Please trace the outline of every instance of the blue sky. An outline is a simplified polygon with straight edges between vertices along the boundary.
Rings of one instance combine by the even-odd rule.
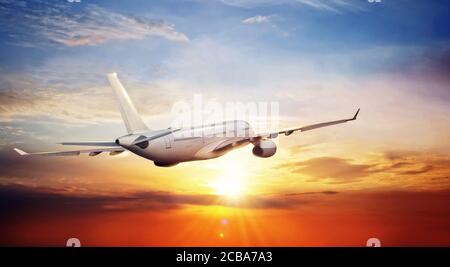
[[[371,92],[370,85],[386,82],[382,90],[393,92],[405,91],[439,101],[449,100],[446,73],[449,55],[449,9],[446,1],[430,1],[383,0],[380,4],[361,0],[220,0],[142,1],[49,1],[45,0],[27,1],[0,0],[0,62],[3,123],[37,130],[42,138],[49,138],[61,134],[52,129],[52,123],[63,123],[64,127],[92,127],[93,123],[115,123],[120,130],[120,121],[108,91],[104,74],[115,70],[137,100],[137,105],[146,118],[169,111],[171,103],[178,98],[188,98],[195,93],[204,93],[207,97],[229,100],[270,99],[282,102],[283,114],[294,120],[296,111],[315,114],[313,101],[318,100],[323,108],[335,107],[340,109],[348,105],[350,100],[323,100],[324,89],[333,97],[358,92]],[[404,81],[403,85],[393,86],[391,81]],[[35,125],[37,119],[42,122],[41,127]],[[97,97],[87,99],[86,94]],[[77,106],[76,100],[85,104]]]
[[[61,56],[74,57],[86,56],[88,60],[125,65],[130,61],[145,67],[151,64],[159,64],[176,50],[183,49],[184,45],[172,40],[173,36],[157,37],[140,32],[135,34],[131,40],[111,35],[109,40],[78,45],[64,43],[53,35],[52,31],[65,31],[67,41],[72,33],[69,25],[57,25],[66,22],[70,18],[77,17],[82,24],[85,16],[95,17],[93,21],[86,22],[83,26],[89,27],[101,21],[91,10],[105,12],[104,16],[122,15],[132,17],[139,16],[149,21],[155,21],[170,25],[175,24],[174,32],[185,35],[190,41],[206,38],[241,49],[251,49],[254,54],[300,56],[306,54],[328,54],[345,53],[377,46],[425,46],[447,41],[449,36],[448,20],[449,11],[445,1],[392,1],[386,0],[381,3],[369,3],[365,1],[315,1],[274,1],[266,0],[220,1],[188,0],[176,1],[85,1],[80,2],[50,1],[30,1],[23,7],[20,1],[2,1],[2,28],[0,38],[1,67],[5,70],[23,69],[30,66],[37,66],[47,59]],[[256,16],[264,16],[267,20],[244,25],[243,20]],[[104,27],[115,27],[112,21],[104,20]],[[122,31],[126,32],[129,24],[123,27]],[[31,14],[40,18],[30,18]],[[342,2],[347,4],[333,4]]]

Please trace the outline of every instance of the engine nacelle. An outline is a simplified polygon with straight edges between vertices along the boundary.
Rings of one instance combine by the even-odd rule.
[[[115,140],[115,143],[123,147],[131,147],[135,142],[146,138],[146,136],[140,135],[127,135],[120,137]],[[144,149],[148,146],[148,142],[141,142],[136,145],[140,147],[143,149]]]
[[[255,156],[265,158],[273,156],[276,152],[277,148],[276,144],[272,141],[268,140],[261,140],[258,145],[255,145],[252,151],[252,152]]]

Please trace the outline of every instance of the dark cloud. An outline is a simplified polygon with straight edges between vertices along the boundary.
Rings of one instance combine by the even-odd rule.
[[[412,151],[389,151],[384,153],[383,158],[389,163],[383,165],[380,163],[377,165],[381,166],[373,171],[378,172],[389,172],[398,175],[414,175],[421,174],[446,173],[450,173],[450,159],[446,156],[438,154],[429,153]]]
[[[112,174],[113,171],[104,170],[103,165],[86,164],[89,159],[86,157],[70,157],[70,159],[66,157],[24,157],[19,155],[14,151],[12,146],[5,146],[0,148],[0,164],[1,168],[0,177],[5,179],[14,178],[47,178],[70,177],[88,177],[92,175],[89,173],[102,173],[107,176]],[[68,149],[66,148],[58,148],[61,150]],[[78,160],[74,162],[74,158]]]
[[[400,171],[399,174],[410,175],[420,174],[427,173],[434,169],[435,168],[431,165],[426,165],[417,169],[406,170],[404,171]]]
[[[33,213],[37,213],[63,215],[68,213],[73,214],[81,213],[86,214],[113,211],[117,212],[130,211],[144,211],[142,210],[154,211],[179,208],[182,205],[192,204],[193,205],[209,205],[213,204],[215,200],[213,196],[207,195],[176,195],[171,193],[155,191],[129,193],[120,193],[113,195],[89,195],[75,194],[62,190],[48,188],[32,187],[14,184],[0,186],[0,213],[5,216]]]
[[[85,192],[85,187],[91,188],[89,192],[92,192],[93,185],[88,182],[98,183],[99,174],[106,179],[110,177],[117,177],[129,175],[108,167],[107,163],[98,162],[94,164],[89,164],[91,157],[24,157],[17,154],[12,147],[2,147],[0,151],[0,165],[2,169],[0,176],[0,198],[4,198],[5,205],[11,205],[12,209],[17,211],[34,206],[35,210],[58,211],[77,210],[81,209],[86,211],[95,210],[107,211],[120,210],[138,210],[145,209],[154,210],[176,208],[186,205],[202,205],[206,206],[213,205],[254,209],[280,209],[291,208],[309,202],[309,199],[301,197],[312,193],[266,196],[252,195],[236,200],[215,195],[201,194],[190,195],[165,192],[146,191],[126,193],[122,192],[112,195],[79,195],[72,192]],[[35,185],[39,186],[50,185],[58,190],[46,188],[31,187]],[[333,191],[325,191],[320,194],[332,195]],[[81,184],[78,179],[85,179]],[[78,182],[70,180],[75,178]],[[64,183],[59,181],[64,178]],[[20,185],[14,185],[20,181]],[[20,206],[14,206],[15,202]],[[1,208],[6,210],[6,206]]]
[[[450,101],[450,92],[449,88],[450,80],[450,42],[446,41],[425,47],[418,48],[418,53],[405,59],[407,63],[402,70],[402,77],[414,82],[414,84],[407,89],[411,92],[415,91],[415,93],[428,98],[438,99],[440,101]]]
[[[102,212],[156,211],[181,208],[187,205],[212,206],[220,206],[255,209],[283,209],[296,207],[310,201],[297,197],[307,194],[297,194],[262,196],[246,196],[242,199],[234,199],[223,196],[204,194],[183,194],[160,191],[122,192],[112,193],[107,195],[75,194],[69,190],[26,186],[18,184],[4,184],[0,186],[0,213],[3,216],[17,216],[29,213],[40,213],[61,215],[69,213],[74,214],[81,213],[86,214]],[[335,192],[329,191],[325,191],[320,194],[335,194]]]
[[[216,238],[218,229],[211,221],[218,218],[215,212],[207,212],[198,214],[198,210],[180,209],[187,205],[215,205],[217,196],[175,194],[168,192],[153,191],[104,196],[82,195],[70,195],[69,192],[43,188],[33,188],[16,185],[0,186],[0,245],[63,245],[69,236],[79,237],[84,245],[131,245],[156,245],[205,244],[209,237]],[[333,191],[295,193],[291,196],[279,195],[253,200],[263,206],[277,207],[281,203],[292,202],[289,207],[280,213],[273,210],[260,210],[247,216],[252,223],[252,229],[258,228],[257,237],[253,231],[244,232],[232,231],[235,241],[244,239],[245,243],[231,243],[238,244],[280,245],[280,240],[291,245],[331,245],[335,246],[350,245],[363,245],[367,238],[373,236],[380,238],[385,246],[394,245],[448,245],[448,227],[450,220],[450,191],[370,191],[365,190],[340,193]],[[241,221],[243,217],[234,218],[230,217],[231,227],[238,227],[235,220]],[[182,243],[185,239],[194,240],[199,243]],[[261,237],[263,232],[264,243],[255,242]],[[264,199],[277,200],[269,205]],[[300,198],[308,201],[297,202]]]
[[[327,191],[313,192],[309,192],[293,193],[288,193],[284,195],[289,196],[294,196],[311,195],[319,194],[330,195],[334,195],[340,193],[336,191],[326,190]]]
[[[436,46],[434,46],[424,51],[421,57],[421,61],[414,67],[419,71],[431,75],[435,76],[448,82],[450,82],[450,78],[448,74],[450,73],[450,43],[446,43]]]
[[[35,103],[35,99],[32,98],[27,95],[21,95],[20,92],[8,91],[0,91],[0,108],[2,112],[7,112],[9,106],[20,106],[24,105],[31,106]]]

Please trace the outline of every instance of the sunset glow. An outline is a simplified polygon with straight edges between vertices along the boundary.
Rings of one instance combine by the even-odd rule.
[[[236,198],[243,197],[245,194],[252,193],[249,187],[248,189],[246,180],[248,175],[247,164],[245,157],[237,161],[235,157],[227,157],[226,160],[222,160],[222,162],[216,165],[219,170],[223,170],[219,176],[207,184],[212,189],[214,194]]]

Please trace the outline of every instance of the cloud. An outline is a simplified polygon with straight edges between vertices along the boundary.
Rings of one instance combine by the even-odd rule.
[[[76,195],[60,190],[51,190],[44,188],[30,188],[18,185],[0,186],[0,211],[2,216],[0,231],[2,245],[62,245],[69,235],[81,238],[83,244],[88,246],[109,245],[182,245],[217,244],[217,233],[224,231],[223,218],[227,219],[228,245],[258,245],[265,246],[284,245],[325,246],[362,245],[369,236],[378,236],[386,246],[413,245],[449,245],[448,226],[450,219],[450,194],[449,190],[433,191],[403,191],[399,190],[379,191],[352,191],[336,194],[324,194],[319,192],[300,196],[308,201],[280,210],[240,210],[236,212],[227,209],[223,212],[219,212],[215,209],[188,208],[188,204],[208,206],[215,202],[216,196],[200,195],[188,195],[157,191],[151,191],[103,195]],[[277,195],[278,201],[291,202],[299,197],[289,197]]]
[[[297,196],[312,195],[316,194],[333,195],[337,194],[340,192],[329,190],[326,191],[312,192],[291,193],[284,194],[287,196]]]
[[[354,1],[346,0],[219,0],[224,4],[232,6],[248,8],[271,5],[287,5],[285,4],[294,5],[298,5],[308,7],[320,11],[336,12],[338,13],[342,11],[361,11],[362,7]]]
[[[242,23],[247,24],[258,24],[269,23],[270,21],[270,17],[266,16],[257,15],[257,16],[250,17],[246,19],[243,20]]]
[[[101,121],[110,121],[116,118],[114,109],[116,110],[113,96],[110,93],[110,89],[105,87],[86,87],[75,90],[60,90],[56,87],[44,88],[39,82],[34,81],[28,86],[15,89],[11,88],[0,91],[0,111],[1,109],[0,121],[8,121],[21,120],[31,117],[37,118],[47,117],[49,121],[57,119],[62,120],[61,124],[74,123],[87,123],[91,124]],[[96,100],[91,102],[85,95],[95,96]],[[16,81],[20,84],[20,80]]]
[[[314,145],[309,145],[301,144],[299,145],[294,145],[289,147],[289,152],[292,156],[313,150],[314,149]]]
[[[18,42],[27,44],[40,43],[33,40],[29,40],[27,36],[34,34],[38,38],[46,40],[52,43],[61,44],[67,46],[77,46],[96,45],[108,42],[114,40],[136,40],[143,39],[149,36],[158,36],[169,40],[178,41],[188,41],[188,37],[184,34],[175,30],[173,25],[167,23],[161,20],[119,13],[102,8],[95,5],[91,5],[83,6],[79,12],[74,12],[70,3],[55,3],[40,1],[21,5],[16,1],[4,1],[2,8],[0,10],[1,21],[6,25],[12,25],[7,28],[14,34]]]
[[[363,164],[353,164],[350,160],[333,157],[319,157],[300,162],[284,164],[280,166],[291,168],[291,172],[308,175],[314,179],[310,181],[318,181],[324,179],[331,179],[335,182],[354,182],[359,180],[359,178],[365,177],[371,173],[370,169],[374,166],[373,165]]]
[[[75,194],[62,190],[39,187],[32,188],[32,187],[14,184],[0,186],[1,209],[2,214],[9,213],[16,213],[29,212],[33,210],[45,210],[48,212],[57,214],[69,210],[74,213],[82,212],[88,214],[92,212],[111,211],[126,211],[149,210],[173,209],[182,204],[206,204],[213,200],[209,198],[201,196],[192,196],[174,195],[164,192],[140,192],[127,194],[122,192],[116,195],[87,195]]]
[[[310,202],[311,199],[303,198],[317,193],[300,193],[281,195],[272,195],[268,196],[260,195],[247,196],[241,200],[230,199],[225,196],[206,194],[188,194],[159,191],[114,192],[109,194],[85,194],[75,193],[66,189],[60,189],[41,187],[34,187],[10,183],[0,185],[0,212],[3,216],[6,214],[25,213],[33,211],[43,211],[57,214],[69,211],[75,213],[107,212],[140,211],[154,211],[172,209],[179,209],[187,205],[204,206],[219,206],[252,209],[281,209],[294,208]],[[319,192],[324,195],[333,195],[337,192],[331,191]]]
[[[412,151],[392,150],[383,153],[383,159],[387,161],[387,166],[381,162],[379,164],[379,168],[375,171],[382,172],[392,172],[399,175],[404,174],[418,174],[429,173],[436,170],[443,170],[448,171],[448,168],[444,168],[447,166],[450,166],[450,159],[446,156],[441,155],[437,154],[428,153],[428,154],[422,152]]]
[[[411,63],[406,68],[407,74],[411,75],[412,77],[431,78],[446,84],[450,83],[450,78],[448,74],[450,71],[450,42],[446,41],[432,45],[426,48],[418,49],[417,50],[415,57],[411,57],[407,63]],[[450,102],[450,90],[445,89],[439,91],[435,89],[436,90],[426,90],[429,95],[430,91],[439,98],[442,98]]]
[[[450,159],[444,155],[411,151],[387,151],[379,157],[375,159],[367,159],[365,164],[354,163],[354,160],[336,157],[319,157],[313,158],[303,161],[290,162],[278,165],[279,169],[287,169],[292,173],[303,175],[309,177],[308,182],[318,182],[325,181],[330,184],[358,182],[369,177],[383,180],[392,177],[402,177],[403,186],[428,186],[433,183],[436,179],[445,180],[440,178],[450,177]],[[444,188],[447,183],[443,182],[442,184],[435,183],[436,187]],[[394,181],[390,181],[391,185],[394,185]]]
[[[62,125],[68,126],[115,123],[123,123],[114,97],[105,75],[108,71],[107,66],[85,63],[67,58],[58,58],[47,62],[31,72],[0,74],[0,122],[9,122],[32,123],[39,119],[52,123],[58,122]],[[128,82],[126,74],[120,76],[140,114],[144,117],[170,113],[170,108],[174,101],[174,95],[181,97],[187,94],[180,89],[160,82],[144,83]],[[83,67],[90,70],[83,72]],[[165,94],[159,94],[162,90]],[[165,128],[168,125],[160,125]]]
[[[305,5],[312,8],[323,11],[327,11],[338,12],[342,10],[351,10],[360,9],[355,4],[350,1],[346,0],[295,0],[294,2]]]
[[[51,160],[51,164],[49,164],[49,158],[41,157],[30,157],[24,158],[15,153],[12,146],[6,146],[1,148],[0,149],[0,166],[8,166],[7,168],[3,168],[0,177],[3,181],[13,178],[38,179],[67,177],[76,178],[92,176],[88,172],[102,172],[103,175],[112,176],[113,171],[103,170],[102,165],[87,164],[83,161],[77,163],[73,162],[74,157],[71,157],[72,163],[70,159],[65,157],[53,158]],[[74,164],[78,164],[78,168],[73,168]],[[64,172],[68,168],[72,170],[69,172]],[[58,148],[61,149],[67,149],[66,147]]]

